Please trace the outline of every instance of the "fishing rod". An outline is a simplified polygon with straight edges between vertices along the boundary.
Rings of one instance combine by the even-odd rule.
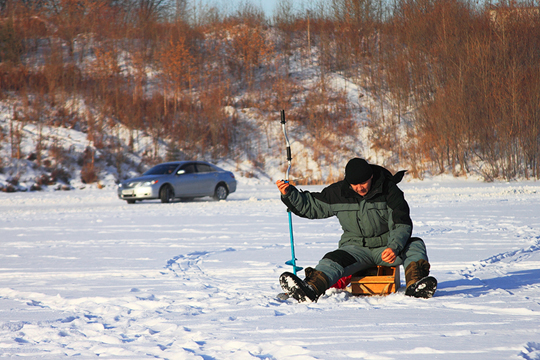
[[[292,266],[294,274],[296,275],[297,271],[301,270],[304,268],[296,266],[296,260],[294,246],[294,240],[293,231],[291,209],[287,208],[288,215],[289,229],[290,234],[291,256],[291,260],[287,261],[285,264]],[[281,109],[281,124],[283,132],[285,137],[286,143],[287,157],[288,167],[286,173],[286,178],[285,182],[289,184],[289,173],[290,173],[292,157],[291,152],[290,143],[287,135],[286,128],[285,111]]]

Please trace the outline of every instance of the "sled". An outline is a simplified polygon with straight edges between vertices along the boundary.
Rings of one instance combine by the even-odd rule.
[[[349,286],[347,286],[346,290],[355,295],[376,295],[385,296],[396,292],[400,286],[400,273],[399,266],[397,267],[376,266],[359,272],[354,274],[351,278]]]

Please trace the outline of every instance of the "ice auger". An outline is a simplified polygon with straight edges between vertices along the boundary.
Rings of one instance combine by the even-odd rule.
[[[289,208],[287,208],[288,216],[289,227],[290,237],[291,255],[291,259],[285,263],[292,266],[294,274],[296,275],[297,271],[301,270],[304,268],[296,266],[296,260],[294,246],[294,240],[292,222],[292,217],[291,212]],[[281,109],[281,124],[283,132],[285,137],[286,143],[287,158],[288,166],[286,173],[286,178],[285,182],[289,182],[289,176],[291,165],[292,158],[290,144],[287,134],[286,130],[286,126],[285,111]]]

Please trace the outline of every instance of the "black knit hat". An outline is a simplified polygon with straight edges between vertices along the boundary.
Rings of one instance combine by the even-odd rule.
[[[348,183],[353,185],[357,184],[364,183],[370,179],[373,174],[373,170],[366,160],[359,158],[352,158],[347,164],[345,168],[345,179]]]

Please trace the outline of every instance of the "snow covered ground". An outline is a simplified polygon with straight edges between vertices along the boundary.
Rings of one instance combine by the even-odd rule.
[[[462,180],[442,179],[400,184],[411,207],[416,235],[426,240],[433,274],[439,281],[439,291],[429,300],[404,297],[403,290],[386,297],[356,297],[331,289],[315,304],[276,301],[279,274],[291,268],[283,263],[290,259],[289,234],[286,211],[273,184],[239,183],[239,189],[227,201],[217,202],[206,199],[168,204],[151,201],[129,205],[117,199],[114,188],[0,194],[0,358],[57,359],[65,357],[123,359],[301,359],[540,359],[540,182],[520,182],[488,184]],[[298,265],[313,266],[327,252],[336,248],[341,231],[336,219],[310,221],[293,217]]]

